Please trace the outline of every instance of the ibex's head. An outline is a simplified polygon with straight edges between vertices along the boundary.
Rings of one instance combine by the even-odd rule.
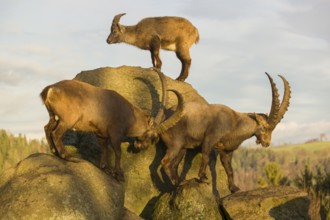
[[[160,135],[167,130],[172,127],[182,118],[183,114],[183,98],[181,94],[177,91],[175,90],[168,90],[174,92],[177,97],[178,101],[177,109],[175,111],[169,118],[162,122],[161,122],[163,118],[163,109],[160,110],[155,118],[149,121],[149,129],[141,136],[137,138],[134,144],[134,146],[138,149],[142,149],[146,148],[152,144],[157,143],[159,139],[159,135]]]
[[[287,80],[283,76],[279,75],[283,81],[284,85],[284,93],[282,102],[280,103],[278,91],[275,84],[267,72],[266,74],[269,79],[271,85],[272,91],[272,104],[269,116],[265,114],[260,114],[252,113],[248,115],[257,122],[257,128],[255,134],[257,139],[255,143],[260,144],[264,147],[268,147],[270,145],[272,132],[275,128],[278,123],[280,122],[288,108],[291,94],[290,86]]]
[[[142,136],[136,138],[135,142],[134,143],[134,147],[138,149],[145,149],[149,147],[151,145],[158,142],[159,140],[159,134],[156,132],[155,127],[156,126],[154,118],[150,118],[148,123],[148,127],[147,129]]]
[[[107,43],[109,44],[118,43],[122,42],[123,34],[125,30],[125,28],[119,24],[119,21],[122,16],[126,14],[124,12],[123,14],[119,14],[114,17],[111,28],[111,31],[107,39]]]

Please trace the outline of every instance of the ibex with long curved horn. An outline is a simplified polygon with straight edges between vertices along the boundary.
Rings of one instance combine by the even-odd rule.
[[[107,44],[119,43],[123,42],[137,47],[144,50],[149,50],[151,53],[152,63],[154,67],[161,69],[162,63],[159,56],[160,49],[175,51],[178,58],[182,64],[181,72],[177,80],[184,81],[188,76],[191,63],[191,59],[189,50],[191,46],[199,41],[199,34],[197,28],[192,25],[189,21],[184,18],[178,17],[169,17],[171,16],[159,17],[145,18],[135,25],[129,26],[125,26],[118,23],[120,19],[124,14],[119,14],[114,17],[111,28],[111,32],[107,39]]]
[[[243,141],[253,136],[257,137],[256,143],[266,147],[270,146],[272,132],[283,117],[289,105],[289,101],[291,92],[289,84],[283,76],[280,76],[284,83],[284,93],[282,103],[280,104],[278,91],[272,78],[266,73],[269,79],[272,90],[272,104],[269,116],[261,113],[239,113],[224,105],[216,104],[204,104],[196,102],[190,102],[184,103],[183,110],[183,115],[180,121],[170,128],[164,130],[160,136],[167,147],[167,152],[161,163],[166,173],[177,186],[180,182],[177,169],[187,149],[195,148],[201,146],[202,150],[202,161],[199,172],[199,177],[201,181],[206,180],[206,168],[209,161],[209,155],[212,149],[216,149],[220,154],[220,159],[228,177],[228,182],[229,188],[232,193],[240,190],[234,183],[233,172],[231,162],[233,153]],[[172,114],[173,110],[167,112],[168,117]]]
[[[155,118],[151,117],[139,107],[135,106],[115,91],[111,90],[102,89],[80,81],[74,80],[64,80],[44,88],[40,95],[48,111],[50,118],[48,123],[45,127],[45,132],[47,140],[52,152],[65,159],[74,160],[67,153],[63,146],[62,139],[63,134],[69,129],[87,132],[93,132],[97,135],[101,150],[100,168],[109,168],[108,159],[109,154],[108,145],[113,148],[115,155],[115,167],[113,173],[118,180],[124,179],[120,164],[121,156],[121,142],[124,137],[131,137],[148,136],[149,140],[154,140],[158,138],[157,130],[163,126],[160,123],[162,111],[158,112]],[[165,78],[161,72],[155,69],[161,79],[163,95],[162,102],[163,107],[165,103]],[[164,123],[175,124],[178,119],[166,121]]]

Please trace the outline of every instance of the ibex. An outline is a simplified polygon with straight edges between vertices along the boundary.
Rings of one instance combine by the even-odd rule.
[[[284,93],[282,102],[280,104],[278,91],[272,78],[266,73],[269,79],[272,90],[272,103],[269,116],[261,113],[243,113],[237,112],[227,106],[218,104],[204,104],[196,102],[190,102],[184,103],[183,110],[183,115],[180,121],[170,128],[164,131],[160,135],[162,140],[167,147],[167,152],[161,162],[166,173],[174,184],[178,185],[180,182],[177,169],[180,162],[185,154],[186,149],[192,149],[200,146],[202,150],[202,161],[199,172],[200,181],[204,181],[207,179],[206,172],[206,168],[209,161],[209,154],[214,149],[220,153],[220,159],[228,178],[229,189],[233,193],[240,189],[234,183],[233,172],[231,162],[233,153],[245,139],[256,136],[256,143],[266,147],[270,146],[272,132],[283,117],[289,105],[289,101],[291,93],[289,84],[283,76],[280,76],[284,83]],[[174,109],[167,110],[167,117],[169,117]]]
[[[189,69],[191,65],[190,48],[194,43],[198,43],[199,39],[199,34],[197,28],[192,25],[189,21],[184,18],[178,17],[169,17],[171,16],[159,17],[145,18],[135,25],[129,26],[125,26],[118,23],[120,19],[126,13],[119,14],[114,17],[111,28],[111,32],[107,39],[108,44],[120,43],[123,42],[137,47],[144,50],[149,50],[151,53],[152,63],[154,67],[161,69],[162,63],[159,56],[160,49],[175,51],[178,58],[182,64],[181,72],[177,80],[183,81],[188,77]]]
[[[124,137],[131,137],[146,136],[151,140],[158,137],[157,130],[163,126],[160,122],[159,116],[163,111],[158,112],[155,118],[150,116],[140,108],[132,104],[126,99],[116,92],[112,90],[102,89],[80,81],[74,80],[64,80],[44,88],[40,95],[47,109],[50,118],[48,124],[44,127],[47,140],[52,152],[65,159],[70,160],[76,160],[68,154],[63,146],[62,139],[63,134],[69,129],[87,132],[94,132],[98,138],[98,142],[101,147],[101,152],[100,167],[103,169],[110,169],[108,162],[109,151],[108,144],[113,148],[115,155],[115,165],[113,174],[119,181],[124,179],[120,164],[121,156],[121,142]],[[165,79],[163,75],[160,71],[156,70],[162,82],[162,91],[165,92]],[[174,120],[179,120],[171,118],[162,123],[176,124]],[[162,105],[166,104],[164,96],[162,99]]]

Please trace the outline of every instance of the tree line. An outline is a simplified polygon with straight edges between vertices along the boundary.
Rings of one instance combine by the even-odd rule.
[[[317,210],[323,210],[323,213],[328,213],[328,220],[330,217],[330,142],[322,142],[323,147],[319,147],[321,143],[317,144],[309,143],[294,147],[289,146],[283,147],[271,147],[266,149],[259,147],[240,147],[234,154],[232,163],[235,176],[235,181],[242,190],[251,190],[260,187],[287,185],[297,187],[307,192],[315,203]],[[15,166],[19,162],[31,154],[36,153],[50,153],[46,139],[36,140],[37,139],[28,140],[24,134],[14,135],[0,128],[0,176],[4,169]]]
[[[297,187],[307,192],[310,197],[311,201],[310,211],[312,216],[321,215],[323,219],[330,219],[330,141],[316,144],[311,143],[298,146],[289,151],[290,146],[279,148],[271,148],[267,149],[257,148],[249,148],[245,147],[239,149],[234,153],[233,162],[233,167],[235,175],[235,181],[242,190],[249,190],[261,187],[275,186],[279,186],[283,185]],[[323,147],[318,146],[323,145]]]
[[[7,130],[0,129],[0,175],[6,169],[15,166],[18,162],[22,160],[31,154],[36,153],[48,153],[49,149],[48,145],[44,139],[38,140],[36,139],[28,140],[25,135],[20,134],[16,135],[10,134],[12,133],[5,131]]]

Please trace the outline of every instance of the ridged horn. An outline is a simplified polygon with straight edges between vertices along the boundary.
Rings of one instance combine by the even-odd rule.
[[[267,122],[268,122],[270,129],[274,129],[277,123],[279,115],[280,103],[279,97],[278,90],[276,86],[276,85],[273,80],[267,72],[265,72],[270,82],[272,91],[272,103],[271,108]]]
[[[155,117],[154,121],[156,124],[156,125],[160,124],[163,118],[164,114],[164,109],[166,102],[167,93],[166,86],[166,80],[163,73],[158,69],[157,68],[153,68],[154,71],[156,71],[160,79],[162,88],[162,98],[161,103],[159,107],[158,111]]]
[[[166,120],[164,121],[160,124],[155,127],[156,132],[159,134],[163,133],[164,132],[175,125],[182,117],[183,115],[183,107],[184,101],[183,97],[178,91],[174,90],[167,90],[173,92],[177,96],[178,102],[177,108],[173,114]]]
[[[113,27],[117,27],[119,22],[120,18],[126,14],[127,13],[123,13],[121,14],[116,15],[113,19],[112,26]]]
[[[289,83],[282,75],[278,75],[282,80],[284,84],[284,93],[283,97],[278,114],[277,121],[276,119],[276,124],[278,124],[281,120],[283,117],[285,113],[288,109],[289,105],[290,105],[291,91]]]

